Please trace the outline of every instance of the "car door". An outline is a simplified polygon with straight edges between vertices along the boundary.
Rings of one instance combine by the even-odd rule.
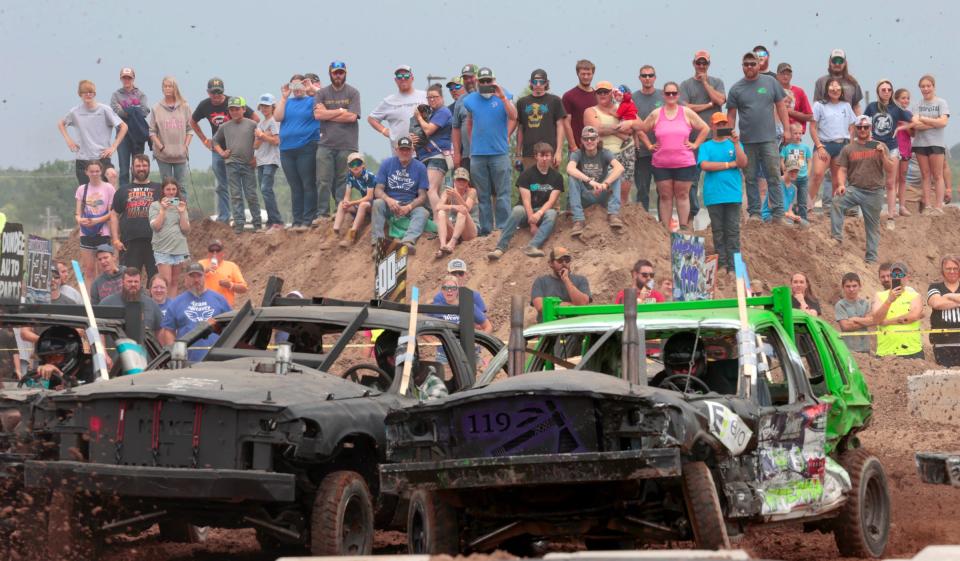
[[[828,405],[820,402],[813,396],[805,376],[800,355],[781,327],[775,323],[757,328],[759,358],[757,398],[760,403],[757,443],[758,480],[754,484],[761,501],[761,515],[786,515],[795,510],[819,504],[823,496],[826,457],[825,450],[825,433]]]

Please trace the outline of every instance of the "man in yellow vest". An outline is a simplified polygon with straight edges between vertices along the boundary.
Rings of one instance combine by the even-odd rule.
[[[907,286],[908,268],[903,262],[894,262],[888,270],[881,266],[880,275],[882,284],[887,287],[887,277],[889,277],[889,288],[878,293],[873,306],[872,315],[874,322],[878,325],[877,356],[896,356],[904,358],[923,358],[921,327],[920,320],[923,314],[923,298],[911,287]]]

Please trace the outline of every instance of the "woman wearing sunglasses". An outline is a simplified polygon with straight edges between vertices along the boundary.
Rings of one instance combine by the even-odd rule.
[[[602,81],[597,84],[595,91],[597,102],[596,106],[586,109],[584,113],[584,125],[595,127],[598,131],[603,149],[610,151],[614,155],[624,168],[620,186],[622,203],[629,201],[629,194],[632,188],[635,171],[636,152],[633,137],[633,121],[621,120],[618,114],[618,108],[614,98],[614,85],[608,81]]]
[[[829,167],[834,190],[837,180],[838,167],[837,159],[841,151],[854,135],[853,124],[857,117],[851,105],[846,101],[843,86],[839,79],[834,78],[827,81],[825,88],[826,101],[815,101],[813,108],[813,119],[810,123],[810,134],[814,144],[813,173],[810,183],[808,208],[812,208],[817,199],[827,168]],[[825,195],[823,199],[823,210],[827,213],[827,205],[833,198]]]

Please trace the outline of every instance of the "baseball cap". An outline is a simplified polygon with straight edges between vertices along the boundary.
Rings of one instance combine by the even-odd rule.
[[[111,244],[106,243],[98,245],[96,249],[96,253],[104,252],[113,254],[115,250]]]
[[[318,83],[321,81],[317,73],[307,72],[309,73],[304,73],[304,79],[308,79],[312,82],[316,82]]]
[[[794,171],[800,171],[801,167],[795,158],[787,158],[785,161],[785,172]]]
[[[459,167],[454,170],[453,175],[454,180],[461,179],[465,180],[469,182],[470,180],[470,174],[467,168]]]
[[[125,67],[121,69],[120,73],[120,77],[135,77],[135,73],[133,69],[129,67]]]
[[[782,62],[778,64],[777,69],[777,73],[782,73],[780,72],[788,71],[792,72],[792,67],[789,63],[785,62]]]
[[[837,48],[838,49],[833,49],[830,54],[830,58],[841,58],[846,59],[845,51],[843,49]]]
[[[698,60],[702,58],[708,60],[706,61],[710,61],[710,55],[708,51],[704,50],[698,50],[694,55],[694,61]]]
[[[555,261],[561,258],[566,257],[570,257],[572,260],[572,253],[566,248],[562,246],[555,246],[550,250],[549,257],[550,261]]]
[[[400,65],[396,67],[394,71],[395,73],[399,71],[412,72],[412,67],[408,65]]]
[[[365,163],[365,160],[362,154],[358,152],[353,152],[348,155],[347,162],[350,163],[358,160],[362,163]]]
[[[409,137],[402,137],[397,140],[396,145],[396,149],[413,149],[413,144]]]
[[[467,64],[462,67],[460,75],[463,76],[472,76],[477,74],[478,68],[476,64]]]
[[[757,60],[758,58],[756,54],[752,51],[749,51],[742,56],[742,60],[746,60],[750,59]]]
[[[892,264],[890,268],[891,271],[897,269],[901,270],[904,274],[908,274],[909,270],[906,264],[900,261],[892,263]]]
[[[595,91],[604,89],[613,91],[614,87],[612,83],[608,81],[601,81],[595,85]]]
[[[334,61],[329,64],[328,70],[346,70],[346,65],[344,62],[340,61]]]
[[[241,108],[245,107],[244,99],[238,96],[234,96],[229,98],[228,104],[228,108],[236,107]]]
[[[198,262],[191,262],[187,267],[185,271],[187,275],[194,274],[199,274],[203,275],[205,272],[204,267]]]
[[[722,112],[715,112],[711,117],[711,123],[715,124],[724,123],[729,123],[728,118],[726,113]]]
[[[446,87],[450,88],[449,87],[457,85],[462,85],[462,78],[459,76],[453,78],[446,83]]]
[[[207,86],[207,91],[210,93],[220,94],[224,93],[224,84],[221,78],[215,77],[209,80]]]
[[[213,251],[218,251],[223,249],[223,245],[222,241],[218,239],[215,239],[208,244],[208,251],[212,252]]]
[[[530,80],[532,81],[536,79],[548,80],[547,72],[542,69],[536,69],[531,73]]]
[[[455,258],[450,260],[447,264],[447,271],[451,273],[456,272],[467,272],[467,265],[464,260],[459,258]]]
[[[275,97],[270,93],[265,93],[260,96],[258,101],[258,105],[275,105]]]
[[[855,121],[855,125],[859,126],[862,125],[871,125],[872,123],[871,118],[866,115],[859,115]]]
[[[598,132],[596,128],[588,125],[583,128],[581,132],[581,138],[594,138],[598,137]]]
[[[491,68],[485,67],[481,67],[476,73],[477,79],[495,79],[495,75]]]

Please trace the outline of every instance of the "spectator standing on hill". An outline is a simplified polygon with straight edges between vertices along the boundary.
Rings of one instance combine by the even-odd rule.
[[[899,147],[895,134],[901,123],[911,124],[914,120],[912,113],[901,108],[893,99],[893,84],[888,80],[881,80],[876,85],[877,100],[868,104],[864,114],[871,118],[872,124],[872,139],[882,142],[887,146],[890,161],[890,165],[886,175],[887,210],[887,229],[895,229],[895,220],[897,213],[897,174],[900,158]]]
[[[120,263],[125,266],[145,270],[148,279],[154,276],[157,272],[152,245],[153,232],[149,223],[149,207],[158,198],[160,185],[149,180],[150,164],[149,157],[143,154],[136,154],[133,158],[133,182],[121,187],[115,192],[111,208],[111,217],[110,221],[113,247],[120,252]]]
[[[704,49],[695,53],[693,58],[694,76],[681,82],[679,88],[679,103],[695,112],[704,123],[710,123],[713,115],[721,111],[726,99],[724,82],[718,78],[707,74],[710,64],[710,53]],[[691,184],[689,194],[690,206],[689,219],[691,222],[699,211],[699,201],[698,190],[700,171],[698,167],[696,175]],[[696,141],[697,135],[692,130],[689,139],[691,143]],[[697,157],[699,151],[695,151],[693,156]]]
[[[72,108],[58,124],[59,129],[70,151],[76,153],[75,172],[78,182],[82,184],[88,180],[86,172],[88,162],[93,161],[99,162],[101,175],[108,168],[112,168],[111,157],[127,133],[127,126],[110,107],[96,101],[96,86],[91,80],[80,80],[78,87],[78,94],[82,103]],[[71,126],[75,128],[79,140],[75,142],[66,129]],[[117,131],[116,139],[111,142],[115,128]]]
[[[809,195],[808,191],[809,165],[813,157],[813,153],[809,146],[802,143],[803,129],[803,124],[796,122],[791,122],[790,126],[793,133],[791,142],[784,144],[780,151],[781,165],[782,169],[786,170],[789,164],[795,164],[798,168],[797,176],[795,182],[796,187],[795,200],[796,212],[799,226],[804,227],[809,226],[808,217],[808,209]],[[789,211],[789,204],[785,201],[785,216]]]
[[[843,296],[834,306],[836,319],[842,332],[853,332],[864,331],[875,324],[872,317],[870,304],[868,300],[860,297],[861,283],[860,277],[855,272],[848,272],[842,276],[842,292]],[[872,338],[867,335],[845,336],[843,339],[850,350],[857,352],[871,352]]]
[[[960,329],[960,257],[952,255],[942,257],[940,265],[942,277],[942,281],[929,284],[927,295],[927,302],[932,309],[931,318],[931,328],[956,330]],[[935,361],[942,366],[949,367],[960,366],[960,333],[931,333],[930,337]]]
[[[832,187],[836,189],[838,169],[838,159],[841,151],[855,135],[853,129],[857,116],[849,103],[845,100],[843,87],[839,79],[830,78],[825,84],[827,99],[815,101],[813,111],[813,119],[810,123],[810,135],[814,145],[813,173],[809,191],[811,208],[817,199],[826,171],[830,167]],[[824,211],[828,209],[833,199],[833,193],[825,190],[822,197]]]
[[[639,79],[642,87],[632,93],[632,98],[638,112],[638,121],[635,127],[636,156],[634,182],[637,188],[636,201],[640,203],[645,211],[649,211],[650,197],[650,187],[653,176],[652,155],[639,137],[639,131],[642,127],[643,121],[653,112],[664,105],[664,97],[661,90],[655,88],[656,76],[656,69],[650,65],[645,65],[639,69]],[[653,131],[647,131],[648,140],[654,145],[657,141]]]
[[[230,208],[226,162],[214,148],[213,139],[221,126],[230,119],[228,105],[229,97],[224,94],[224,81],[217,77],[208,80],[207,87],[207,98],[198,103],[191,116],[190,125],[197,137],[211,153],[211,163],[216,182],[217,222],[228,223],[230,219]],[[258,121],[259,117],[248,107],[244,107],[242,117]],[[202,120],[207,120],[211,130],[210,137],[205,136],[199,125]]]
[[[88,289],[91,304],[96,305],[109,296],[118,292],[122,289],[122,277],[123,273],[118,267],[113,247],[109,244],[103,244],[97,248],[96,254],[98,263],[102,272],[93,282]]]
[[[371,241],[375,252],[379,243],[384,237],[388,219],[392,217],[409,217],[409,222],[402,243],[410,254],[415,254],[417,241],[425,228],[430,212],[424,207],[427,203],[428,181],[426,167],[414,158],[413,144],[409,137],[401,137],[397,142],[395,150],[396,156],[386,158],[381,164],[376,177],[375,199],[372,205],[372,222]]]
[[[770,53],[768,48],[762,45],[756,45],[752,51],[756,56],[758,63],[758,72],[761,74],[776,78],[776,74],[770,70]]]
[[[851,107],[858,116],[861,112],[860,103],[863,98],[862,89],[856,78],[849,73],[847,58],[844,49],[833,49],[828,60],[828,73],[817,80],[814,87],[814,101],[828,101],[827,82],[832,79],[838,79],[843,89],[843,99],[850,103]]]
[[[233,218],[233,229],[236,234],[243,234],[245,221],[244,198],[250,211],[254,233],[259,231],[263,228],[254,170],[256,163],[254,152],[255,131],[257,130],[257,122],[243,117],[243,113],[246,106],[243,98],[235,97],[228,102],[230,119],[219,128],[214,138],[214,147],[226,163]]]
[[[565,134],[565,120],[567,116],[562,100],[556,95],[549,93],[549,80],[544,69],[536,69],[531,73],[529,84],[532,93],[517,100],[518,123],[517,132],[517,158],[521,159],[524,171],[537,164],[537,156],[534,146],[541,142],[556,147],[551,164],[554,169],[559,168],[562,158],[562,147]]]
[[[423,137],[412,132],[410,137],[417,149],[417,157],[427,168],[429,186],[428,195],[431,209],[436,213],[441,195],[441,186],[448,171],[447,158],[452,161],[451,139],[452,123],[452,115],[444,103],[441,84],[432,84],[427,91],[427,105],[418,108],[413,117]]]
[[[410,119],[418,106],[426,103],[426,92],[414,89],[414,79],[412,68],[408,65],[400,65],[394,71],[394,79],[398,92],[385,97],[380,103],[370,114],[367,119],[369,124],[378,132],[388,138],[391,144],[391,148],[395,148],[397,140],[409,136]]]
[[[898,356],[902,358],[923,358],[921,326],[920,320],[923,314],[923,299],[912,287],[908,286],[908,268],[903,262],[895,262],[889,268],[890,287],[878,293],[872,309],[872,319],[878,325],[877,344],[877,356]],[[881,266],[881,278],[884,271]]]
[[[811,284],[807,275],[802,272],[795,272],[791,278],[791,284],[792,304],[793,308],[801,310],[813,316],[819,316],[823,313],[818,299],[814,296]]]
[[[591,126],[597,129],[602,147],[616,156],[617,160],[623,167],[624,171],[620,179],[620,194],[621,204],[628,202],[634,176],[635,156],[635,146],[633,132],[635,119],[631,121],[621,120],[613,96],[615,89],[612,83],[608,81],[602,81],[597,84],[595,91],[597,101],[596,105],[585,110],[584,119],[585,126]]]
[[[585,229],[585,216],[584,209],[595,204],[606,204],[608,223],[613,231],[620,231],[624,226],[619,214],[621,206],[620,195],[620,177],[623,172],[623,167],[613,154],[607,150],[599,147],[599,136],[595,127],[585,126],[581,133],[582,149],[570,154],[567,169],[569,187],[568,204],[573,216],[574,224],[570,235],[579,239]]]
[[[943,214],[945,187],[943,170],[946,150],[945,129],[949,119],[950,113],[946,100],[936,96],[935,79],[930,75],[924,75],[918,83],[923,98],[912,107],[912,113],[917,116],[916,132],[912,145],[913,151],[916,155],[921,175],[921,187],[925,214]]]
[[[634,286],[637,290],[638,302],[643,303],[661,303],[665,301],[664,295],[655,288],[655,271],[653,265],[649,260],[643,259],[638,259],[631,270],[631,276]],[[621,289],[617,294],[615,298],[615,304],[621,304],[624,302],[624,295],[625,291]]]
[[[170,302],[167,313],[162,324],[163,329],[168,330],[170,334],[164,344],[172,344],[174,337],[183,336],[199,324],[205,323],[220,314],[230,311],[231,307],[220,293],[204,288],[204,268],[199,262],[193,262],[186,268],[185,291]],[[216,333],[194,343],[195,348],[188,351],[188,360],[195,362],[201,360],[206,354],[209,347],[220,337]]]
[[[187,202],[175,178],[167,177],[162,180],[159,196],[150,205],[148,215],[152,231],[152,248],[159,275],[166,280],[172,298],[178,293],[181,265],[191,257],[186,237],[190,229]]]
[[[446,87],[451,97],[452,101],[447,107],[451,112],[451,116],[453,113],[458,99],[467,93],[464,88],[463,84],[463,80],[461,76],[458,76],[453,78],[446,83]]]
[[[585,277],[572,273],[572,254],[565,247],[556,246],[550,251],[548,264],[551,270],[550,274],[539,276],[532,285],[530,305],[536,309],[538,322],[542,321],[543,298],[548,297],[558,297],[563,302],[574,305],[584,305],[590,303],[592,299],[589,282]]]
[[[213,240],[208,246],[208,258],[198,261],[204,268],[205,274],[204,281],[206,289],[219,293],[226,301],[231,308],[235,305],[236,295],[247,293],[249,289],[237,264],[225,258],[224,245],[220,240]]]
[[[274,233],[283,229],[284,222],[278,207],[274,190],[275,179],[276,173],[281,163],[279,147],[280,141],[278,124],[273,117],[276,101],[274,95],[265,92],[258,100],[258,109],[263,116],[255,131],[254,154],[256,161],[257,184],[263,197],[264,204],[267,215],[267,233]]]
[[[312,95],[307,95],[308,88],[302,74],[294,74],[288,83],[281,86],[281,97],[274,110],[273,117],[280,125],[280,142],[279,147],[281,164],[291,192],[291,206],[292,222],[289,228],[296,232],[305,232],[317,217],[318,196],[317,191],[316,156],[320,133],[319,121],[314,118],[314,109],[315,101]]]
[[[470,171],[470,136],[467,130],[467,119],[469,115],[463,104],[468,94],[477,90],[477,81],[476,74],[479,68],[474,64],[466,64],[462,69],[460,75],[462,86],[460,96],[456,98],[452,112],[452,125],[451,138],[453,150],[453,161],[454,167],[462,167]]]
[[[177,81],[169,75],[162,80],[163,99],[154,106],[149,119],[149,130],[154,156],[157,161],[161,178],[174,176],[186,196],[189,190],[189,147],[193,134],[191,123],[192,116],[190,108],[180,92]]]
[[[80,263],[87,283],[93,277],[96,270],[96,250],[102,245],[111,243],[110,214],[115,191],[114,186],[102,181],[102,166],[99,160],[91,160],[86,162],[87,181],[78,186],[75,193],[76,204],[75,211],[75,219],[80,228]]]
[[[552,233],[556,223],[558,200],[564,188],[563,178],[553,166],[555,150],[547,142],[539,142],[533,147],[536,158],[536,165],[527,169],[519,175],[516,183],[519,194],[520,204],[514,206],[510,216],[502,231],[496,248],[487,255],[488,259],[496,260],[503,256],[518,227],[529,226],[532,238],[524,250],[525,255],[532,257],[544,257],[542,247]]]
[[[315,96],[314,117],[322,123],[323,133],[320,138],[316,155],[317,161],[318,211],[320,216],[328,216],[331,210],[330,203],[331,195],[334,200],[334,207],[343,199],[345,186],[344,179],[347,173],[347,158],[350,153],[359,151],[359,122],[361,111],[360,94],[357,89],[346,83],[347,71],[346,63],[339,61],[332,61],[328,67],[330,85],[319,89]]]
[[[799,124],[801,127],[801,135],[806,132],[807,123],[813,119],[813,109],[804,90],[798,86],[791,84],[793,73],[792,66],[788,63],[785,62],[778,64],[776,78],[786,93],[786,106],[790,124]],[[794,133],[795,140],[800,141]]]
[[[912,128],[916,126],[918,120],[915,116],[913,121],[909,123],[900,122],[895,135],[900,156],[896,183],[900,216],[908,216],[912,214],[906,207],[906,176],[910,161],[913,157],[912,142],[914,132]],[[899,88],[894,93],[894,100],[901,110],[909,111],[911,95],[907,88]]]
[[[111,95],[110,105],[113,110],[127,126],[127,133],[117,147],[119,166],[119,184],[124,185],[130,182],[131,157],[143,153],[149,135],[148,126],[146,118],[150,111],[146,95],[135,86],[135,73],[132,68],[126,67],[120,70],[121,87]]]
[[[584,59],[577,61],[575,68],[578,80],[578,84],[563,94],[562,103],[567,116],[565,127],[568,140],[569,152],[584,148],[581,142],[581,133],[584,126],[583,118],[585,110],[596,104],[596,95],[591,85],[595,71],[595,66],[591,61]],[[573,142],[569,143],[571,138]]]
[[[726,113],[718,112],[712,115],[711,120],[713,138],[701,145],[698,156],[698,164],[704,173],[704,185],[703,194],[704,202],[710,217],[715,251],[718,255],[718,267],[730,273],[734,271],[734,254],[740,251],[740,226],[742,203],[742,177],[741,170],[747,166],[747,157],[736,133],[730,125]]]

